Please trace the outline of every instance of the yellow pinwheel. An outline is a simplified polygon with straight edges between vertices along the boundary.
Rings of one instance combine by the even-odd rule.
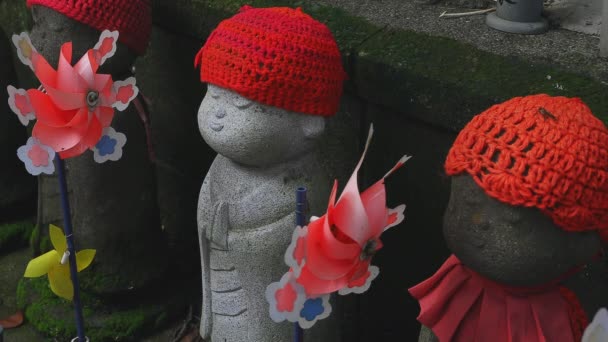
[[[27,266],[24,276],[29,278],[38,277],[48,274],[51,290],[57,295],[68,300],[72,300],[74,291],[70,274],[68,259],[66,239],[62,229],[51,224],[49,227],[50,238],[54,249],[30,261]],[[76,253],[76,261],[78,273],[90,265],[94,258],[96,251],[92,249],[86,249]]]

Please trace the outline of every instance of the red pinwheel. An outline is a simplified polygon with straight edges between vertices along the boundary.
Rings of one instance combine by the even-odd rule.
[[[49,147],[63,159],[79,156],[88,149],[95,150],[96,146],[111,124],[115,108],[122,111],[138,95],[138,89],[135,85],[135,79],[131,77],[124,81],[113,82],[111,75],[97,73],[99,66],[115,53],[118,31],[111,32],[106,30],[102,33],[99,41],[93,49],[88,50],[76,64],[72,66],[72,42],[65,43],[61,48],[57,70],[53,69],[42,55],[38,53],[25,33],[13,36],[13,41],[17,47],[20,60],[31,68],[41,83],[40,89],[30,89],[26,91],[9,86],[9,104],[22,123],[27,124],[30,119],[37,119],[32,131],[33,143]]]
[[[270,304],[271,318],[278,322],[286,319],[292,322],[298,322],[302,328],[309,328],[319,319],[325,318],[331,310],[328,299],[329,294],[337,291],[342,295],[365,292],[379,273],[378,267],[370,265],[373,256],[382,246],[380,235],[389,228],[403,222],[405,205],[390,209],[386,207],[386,193],[384,179],[402,166],[410,157],[405,155],[383,178],[360,194],[357,183],[358,173],[363,161],[373,134],[373,128],[370,128],[368,139],[362,156],[336,204],[337,182],[335,182],[330,197],[327,213],[321,217],[313,220],[307,227],[297,227],[293,234],[291,243],[286,252],[285,261],[290,269],[279,282],[267,286],[266,297]],[[288,292],[292,296],[283,296]]]
[[[383,246],[379,236],[388,228],[400,223],[403,218],[404,205],[391,209],[386,208],[386,195],[384,179],[404,164],[411,157],[405,156],[384,177],[361,194],[357,184],[358,172],[365,156],[374,129],[370,129],[368,140],[363,155],[337,203],[335,203],[337,187],[337,182],[334,183],[327,212],[323,217],[309,224],[306,242],[306,261],[297,280],[306,290],[307,295],[318,295],[350,288],[365,286],[374,271],[369,269],[373,255]]]

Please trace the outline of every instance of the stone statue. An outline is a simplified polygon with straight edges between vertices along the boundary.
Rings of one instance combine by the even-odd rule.
[[[122,158],[116,162],[96,163],[91,155],[68,159],[66,165],[76,245],[97,250],[97,254],[92,268],[81,276],[81,284],[84,290],[96,293],[117,293],[136,290],[149,285],[153,281],[162,277],[166,262],[164,237],[160,225],[157,203],[154,165],[150,159],[144,126],[137,110],[132,104],[127,110],[115,114],[112,127],[128,136]],[[28,0],[28,5],[32,6],[34,25],[30,36],[37,49],[53,67],[57,65],[60,47],[64,42],[73,41],[73,55],[79,58],[98,41],[101,29],[118,29],[120,34],[119,41],[115,55],[99,68],[99,74],[112,74],[113,80],[123,80],[131,76],[132,66],[137,56],[144,53],[151,28],[150,5],[148,1],[140,0],[87,1],[88,6],[79,6],[71,1],[60,1]],[[58,202],[57,193],[42,193],[44,207],[58,207],[52,202]],[[102,21],[89,11],[102,11],[106,14]],[[61,217],[58,211],[50,217],[54,219]],[[56,190],[57,186],[46,186],[42,188]],[[45,182],[54,181],[49,177],[45,177]]]
[[[409,290],[419,301],[422,309],[419,319],[423,325],[419,341],[472,341],[507,341],[507,335],[518,341],[546,341],[579,341],[589,318],[608,302],[608,295],[604,290],[608,283],[600,236],[605,233],[608,198],[607,159],[599,160],[589,151],[594,150],[600,155],[608,155],[608,131],[580,100],[538,95],[512,99],[477,116],[460,133],[447,158],[446,171],[452,176],[451,195],[444,219],[444,237],[453,255],[434,276]],[[570,144],[568,139],[580,140],[580,144]]]
[[[318,147],[326,127],[326,116],[335,114],[338,108],[344,76],[339,51],[328,29],[298,9],[280,8],[256,9],[246,6],[237,15],[221,23],[196,57],[201,66],[201,80],[209,84],[198,114],[198,124],[204,140],[218,153],[202,185],[198,206],[198,225],[203,277],[203,308],[200,331],[203,338],[216,342],[279,342],[292,340],[292,324],[275,324],[270,318],[265,295],[266,286],[285,273],[283,257],[295,227],[295,189],[300,186],[307,186],[310,213],[324,212],[332,181]],[[340,333],[335,321],[329,319],[305,334],[313,341],[338,341]],[[308,35],[314,35],[322,49],[312,45]]]

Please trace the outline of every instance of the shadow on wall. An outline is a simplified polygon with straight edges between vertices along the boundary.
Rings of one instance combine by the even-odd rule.
[[[450,182],[443,169],[445,158],[455,136],[452,132],[407,119],[405,113],[400,113],[367,103],[365,116],[366,126],[373,122],[376,134],[370,147],[369,156],[363,167],[362,190],[384,175],[387,169],[404,154],[413,155],[403,168],[387,179],[387,205],[392,208],[402,203],[406,204],[404,224],[392,228],[383,235],[384,248],[375,256],[373,263],[380,267],[380,274],[369,291],[360,297],[358,321],[356,325],[360,329],[358,341],[417,341],[420,326],[416,319],[419,312],[418,303],[408,293],[408,288],[426,279],[442,264],[449,254],[442,235],[443,214],[449,198]]]

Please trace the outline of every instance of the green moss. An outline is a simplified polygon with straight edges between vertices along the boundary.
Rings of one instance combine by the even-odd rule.
[[[162,327],[167,321],[168,315],[160,305],[138,305],[132,308],[126,308],[118,306],[109,306],[105,301],[85,291],[81,291],[86,334],[93,341],[139,341],[143,335],[152,329]],[[50,290],[47,277],[40,277],[31,279],[24,278],[19,282],[17,290],[17,300],[19,307],[25,309],[26,319],[38,330],[49,337],[61,340],[68,340],[74,337],[76,333],[73,318],[73,304],[53,294]]]
[[[35,226],[29,221],[24,221],[22,222],[18,222],[0,225],[0,253],[4,253],[10,251],[26,246],[29,240],[29,238]]]
[[[389,30],[371,39],[360,47],[356,63],[356,82],[359,95],[373,102],[399,109],[410,109],[407,113],[419,113],[422,120],[457,130],[474,115],[496,102],[500,102],[512,97],[538,93],[545,93],[556,96],[581,97],[604,123],[608,118],[608,86],[588,77],[566,72],[545,63],[533,63],[516,58],[500,56],[478,50],[470,45],[446,38],[434,37],[410,31]],[[446,113],[450,113],[452,117],[446,117]]]
[[[7,0],[5,1],[0,1],[0,26],[6,33],[9,37],[14,33],[18,33],[24,31],[29,30],[32,25],[32,20],[30,12],[27,8],[25,1],[13,0]]]
[[[103,289],[114,288],[118,285],[126,282],[117,275],[102,275],[95,271],[95,264],[93,264],[89,270],[88,268],[88,272],[84,272],[80,277],[80,284],[82,288],[87,290],[94,291],[102,291]]]

